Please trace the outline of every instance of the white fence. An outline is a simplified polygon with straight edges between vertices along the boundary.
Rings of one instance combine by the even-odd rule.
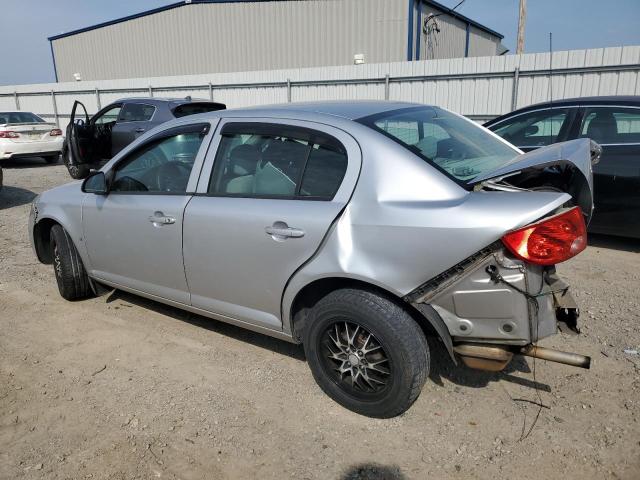
[[[81,100],[91,114],[120,97],[160,96],[206,98],[225,103],[230,108],[264,104],[335,99],[388,99],[440,105],[479,121],[485,120],[530,104],[548,100],[551,93],[554,99],[598,95],[640,95],[640,46],[553,52],[550,72],[550,53],[545,53],[391,63],[268,71],[210,74],[11,86],[0,86],[0,110],[18,110],[31,111],[65,126],[74,100]]]

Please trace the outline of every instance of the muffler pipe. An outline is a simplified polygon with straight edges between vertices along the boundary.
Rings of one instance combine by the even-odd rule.
[[[519,352],[523,356],[533,357],[545,360],[577,367],[586,369],[590,369],[591,358],[587,356],[536,346],[531,344],[521,348]]]

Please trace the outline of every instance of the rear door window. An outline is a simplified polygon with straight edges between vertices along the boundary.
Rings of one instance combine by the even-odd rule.
[[[332,200],[344,177],[348,163],[345,149],[340,142],[326,134],[303,128],[266,124],[239,124],[229,123],[222,129],[222,137],[216,157],[212,176],[207,193],[214,195],[265,198],[298,198],[324,200]]]
[[[549,145],[558,141],[559,136],[562,131],[568,127],[571,109],[565,108],[552,108],[518,115],[491,127],[495,133],[511,143],[519,147],[539,147]]]
[[[150,121],[155,112],[155,107],[151,105],[136,103],[128,103],[123,106],[118,118],[118,122]]]
[[[583,118],[582,124],[580,130],[580,136],[592,139],[601,144],[625,144],[640,143],[640,109],[620,107],[592,107],[586,109]]]

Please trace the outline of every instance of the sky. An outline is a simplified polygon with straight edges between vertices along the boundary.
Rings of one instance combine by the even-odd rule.
[[[0,65],[0,85],[40,83],[55,81],[50,47],[47,37],[176,2],[175,0],[1,0],[0,19],[0,49],[2,53],[2,61]],[[553,33],[553,50],[580,49],[627,45],[640,45],[640,0],[527,0],[528,11],[526,28],[525,51],[529,53],[547,51],[549,47],[549,32]],[[517,30],[519,0],[467,0],[456,10],[472,19],[504,35],[503,44],[514,53]],[[443,5],[454,7],[460,0],[439,0]]]

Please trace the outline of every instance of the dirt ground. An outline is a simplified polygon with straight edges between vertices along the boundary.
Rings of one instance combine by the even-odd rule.
[[[557,335],[541,344],[593,356],[593,367],[588,371],[537,360],[534,380],[532,359],[515,361],[506,373],[489,374],[452,366],[439,346],[432,344],[432,374],[416,404],[405,414],[392,420],[372,420],[347,411],[330,400],[316,385],[306,365],[302,348],[187,313],[121,292],[79,302],[66,302],[58,294],[51,266],[39,265],[30,248],[27,231],[29,203],[37,193],[70,180],[64,166],[48,166],[38,159],[3,164],[5,188],[0,192],[0,478],[111,479],[231,479],[270,478],[323,479],[576,478],[587,479],[640,479],[640,356],[624,349],[640,349],[640,243],[593,236],[586,252],[559,267],[582,307],[582,336]],[[540,411],[539,418],[529,436],[523,437]],[[537,407],[539,393],[544,408]]]

